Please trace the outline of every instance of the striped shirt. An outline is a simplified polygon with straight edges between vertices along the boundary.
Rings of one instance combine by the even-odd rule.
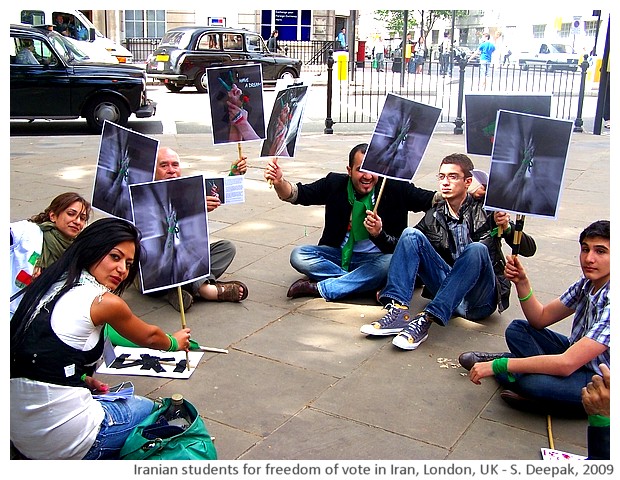
[[[594,294],[591,293],[593,288],[592,282],[583,277],[568,288],[560,297],[560,301],[569,308],[575,310],[574,318],[569,341],[571,345],[575,343],[582,338],[586,337],[608,347],[606,351],[589,362],[585,366],[600,374],[599,364],[603,363],[610,367],[610,302],[609,295],[610,285],[609,281]]]

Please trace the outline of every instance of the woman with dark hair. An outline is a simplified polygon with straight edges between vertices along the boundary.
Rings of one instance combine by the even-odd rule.
[[[92,377],[97,363],[103,353],[105,324],[109,324],[124,337],[140,346],[166,351],[189,350],[190,329],[186,328],[170,335],[136,317],[120,296],[136,277],[140,255],[140,233],[134,225],[122,219],[104,218],[85,228],[61,258],[45,270],[26,292],[11,322],[10,396],[11,400],[11,440],[17,449],[27,457],[35,459],[96,459],[117,458],[125,440],[134,427],[152,412],[153,400],[137,396],[111,402],[94,399],[91,392],[105,393],[109,387]]]
[[[11,300],[10,305],[10,316],[12,317],[21,299],[19,292],[32,282],[43,270],[57,260],[82,230],[88,221],[92,212],[90,203],[77,193],[67,192],[56,196],[45,210],[27,220],[10,223]]]

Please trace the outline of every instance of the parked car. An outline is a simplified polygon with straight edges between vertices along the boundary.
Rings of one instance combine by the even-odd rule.
[[[143,69],[137,66],[122,64],[109,64],[88,62],[77,57],[64,36],[46,27],[36,27],[25,25],[10,25],[10,119],[73,119],[83,117],[93,131],[100,133],[105,119],[126,127],[130,114],[143,118],[154,116],[157,104],[147,98],[146,75]],[[23,63],[26,57],[32,59],[31,63]],[[24,56],[24,49],[30,50]]]
[[[164,35],[157,48],[147,59],[146,72],[149,77],[162,81],[169,91],[178,92],[187,86],[194,86],[201,93],[207,92],[207,68],[233,65],[258,64],[262,66],[263,82],[268,83],[275,83],[278,79],[290,77],[295,79],[300,77],[302,61],[284,55],[270,52],[259,34],[243,29],[221,27],[185,26],[171,29]]]
[[[579,56],[570,45],[560,43],[542,42],[535,45],[533,49],[528,52],[521,52],[518,56],[518,64],[522,70],[526,70],[531,66],[539,66],[543,67],[548,71],[559,69],[577,70],[580,58]]]

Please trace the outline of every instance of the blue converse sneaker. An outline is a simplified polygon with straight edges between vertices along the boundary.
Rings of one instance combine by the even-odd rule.
[[[379,320],[370,324],[363,325],[360,330],[363,334],[374,336],[379,336],[396,335],[410,323],[410,312],[408,308],[399,308],[394,303],[390,303],[384,307],[389,312]]]
[[[428,338],[428,331],[432,323],[427,312],[421,312],[414,317],[410,322],[392,341],[393,345],[405,350],[414,350],[423,342]]]

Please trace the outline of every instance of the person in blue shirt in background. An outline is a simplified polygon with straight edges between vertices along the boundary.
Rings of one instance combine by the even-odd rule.
[[[487,32],[483,35],[484,41],[479,46],[477,50],[470,56],[469,60],[472,60],[479,52],[480,58],[480,68],[484,69],[484,73],[483,88],[486,88],[486,80],[488,76],[490,63],[491,63],[492,55],[495,50],[495,46],[490,40],[490,36]]]
[[[347,50],[346,33],[346,28],[343,27],[340,32],[337,36],[337,43],[336,47],[340,50]]]

